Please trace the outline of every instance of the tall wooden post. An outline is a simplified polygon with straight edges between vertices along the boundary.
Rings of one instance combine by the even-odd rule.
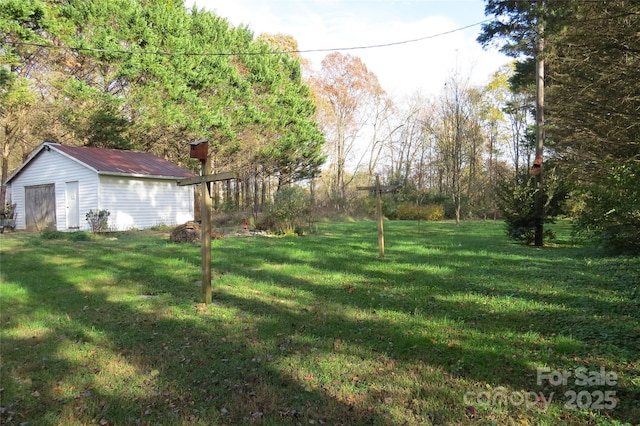
[[[212,199],[209,187],[210,183],[224,180],[237,179],[238,175],[236,172],[223,172],[210,175],[206,173],[210,167],[210,163],[208,159],[201,159],[202,169],[201,176],[199,176],[178,181],[178,186],[200,184],[202,193],[201,198],[201,258],[202,280],[203,302],[208,305],[212,300],[211,254],[211,232],[212,228],[211,223]]]
[[[178,186],[182,186],[200,184],[201,188],[201,261],[203,302],[209,305],[212,301],[211,253],[211,224],[212,200],[209,186],[211,182],[228,180],[237,178],[238,174],[234,172],[225,172],[209,175],[211,165],[208,153],[208,140],[200,140],[189,144],[191,147],[190,157],[199,159],[201,163],[201,176],[185,179],[177,182]]]
[[[201,160],[202,168],[201,175],[203,179],[201,186],[201,251],[202,283],[203,303],[208,304],[212,303],[211,262],[211,194],[209,188],[209,184],[204,178],[208,175],[210,167],[210,162],[208,154],[205,159]]]
[[[543,185],[543,170],[542,165],[544,149],[544,93],[545,79],[544,42],[544,26],[540,17],[537,25],[536,58],[536,160],[539,164],[536,173],[536,181],[537,191],[534,198],[535,220],[535,227],[534,242],[535,246],[543,246],[544,203],[545,193]]]
[[[379,254],[379,258],[384,258],[385,253],[384,244],[384,229],[383,222],[382,199],[381,194],[384,192],[392,192],[402,185],[381,186],[380,181],[379,175],[376,175],[376,179],[375,186],[370,186],[364,187],[358,186],[357,188],[358,190],[375,191],[376,197],[377,208],[376,209],[378,225],[378,238]]]
[[[379,257],[384,259],[384,230],[383,223],[382,200],[381,193],[380,180],[379,175],[376,175],[376,186],[377,208],[378,230]]]

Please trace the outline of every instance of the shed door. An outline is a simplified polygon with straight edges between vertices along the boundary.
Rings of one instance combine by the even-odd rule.
[[[25,208],[26,230],[33,232],[42,231],[48,229],[56,229],[55,194],[55,184],[45,184],[47,185],[25,186]]]
[[[66,206],[66,221],[67,229],[79,229],[79,199],[78,201],[79,186],[78,181],[73,181],[71,182],[66,182],[65,190]]]

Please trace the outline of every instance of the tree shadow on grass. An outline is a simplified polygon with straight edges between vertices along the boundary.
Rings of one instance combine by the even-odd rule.
[[[274,247],[269,250],[267,258],[259,254],[255,255],[246,244],[225,248],[225,256],[242,260],[237,263],[220,262],[219,270],[255,280],[274,282],[281,286],[307,290],[320,299],[329,294],[347,304],[355,304],[362,309],[377,307],[406,313],[415,309],[475,323],[480,327],[492,325],[516,332],[535,331],[544,336],[561,333],[574,333],[580,341],[584,332],[584,344],[598,343],[588,339],[607,329],[607,321],[616,323],[615,329],[606,331],[608,337],[603,343],[613,344],[626,353],[638,353],[640,339],[635,339],[640,329],[633,307],[626,300],[634,297],[624,283],[613,283],[610,276],[601,276],[597,270],[566,267],[567,257],[554,258],[535,254],[526,256],[503,253],[485,249],[475,251],[459,250],[440,252],[409,253],[410,248],[403,248],[404,254],[393,259],[373,260],[370,253],[348,251],[348,255],[333,243],[328,251],[325,245],[307,240],[297,245],[294,251],[299,259],[292,258],[290,247]],[[331,285],[300,278],[265,268],[266,264],[277,265],[304,265],[319,276],[322,271],[330,271],[345,280],[349,293],[342,293],[339,285],[331,291]],[[370,303],[372,293],[378,297],[376,303]],[[619,297],[611,300],[610,295],[618,293]],[[518,316],[529,319],[514,321]],[[405,297],[397,297],[397,293],[404,293]]]
[[[27,250],[19,253],[20,263],[35,266],[44,280],[33,280],[10,266],[16,259],[12,253],[3,252],[3,280],[21,291],[20,297],[3,299],[2,321],[5,332],[2,341],[3,366],[1,424],[36,423],[41,425],[76,424],[292,424],[325,421],[332,417],[348,424],[365,424],[373,422],[374,414],[352,404],[342,403],[315,386],[307,386],[294,374],[279,368],[281,353],[274,343],[271,356],[266,356],[259,341],[263,337],[254,333],[255,320],[234,309],[222,314],[184,298],[184,289],[194,290],[193,284],[177,281],[171,271],[162,268],[162,259],[150,259],[145,269],[134,272],[108,257],[92,258],[90,269],[119,271],[122,278],[95,284],[69,282],[67,274],[56,264]],[[136,292],[123,294],[107,287],[127,285],[139,273],[149,277],[153,269],[154,290],[139,288],[142,298],[135,303]],[[68,248],[59,243],[52,243],[42,251],[69,260],[83,262],[81,247]],[[156,284],[163,281],[165,285],[160,289]],[[21,321],[34,321],[38,323],[25,324]]]
[[[636,310],[628,302],[634,300],[632,290],[599,271],[588,268],[588,260],[577,262],[572,257],[585,255],[584,251],[573,249],[554,252],[527,248],[505,249],[503,244],[481,244],[486,237],[476,237],[476,243],[452,234],[452,241],[438,249],[421,250],[419,245],[397,246],[386,259],[372,261],[374,249],[367,252],[362,243],[355,244],[356,251],[344,249],[352,244],[332,236],[333,243],[327,246],[311,239],[298,244],[289,240],[285,245],[294,246],[295,258],[290,257],[291,247],[273,246],[267,257],[253,257],[247,246],[227,247],[227,255],[243,257],[241,265],[221,265],[229,273],[306,291],[314,295],[316,305],[351,306],[364,312],[380,311],[388,314],[379,321],[364,320],[365,327],[335,319],[336,335],[352,326],[357,330],[367,330],[363,337],[351,334],[352,339],[369,340],[378,353],[387,353],[410,361],[421,360],[442,367],[451,374],[460,374],[471,380],[520,388],[536,388],[536,368],[550,365],[565,372],[583,366],[595,371],[602,367],[625,376],[616,389],[623,405],[629,410],[640,395],[632,380],[638,369],[634,355],[640,352],[640,325]],[[426,329],[453,321],[456,329],[463,344],[443,347],[442,342],[434,342],[426,334],[394,326],[388,312],[410,315],[412,311],[423,317],[416,327]],[[343,276],[349,283],[341,293],[339,285],[332,294],[325,283],[299,278],[264,267],[265,263],[289,265],[299,262],[315,270],[329,270]],[[311,318],[310,322],[330,323],[330,319]],[[394,342],[393,350],[384,347],[385,340]],[[421,265],[434,265],[438,267],[421,269]],[[260,311],[260,307],[253,305],[247,309]],[[380,268],[371,267],[372,263],[380,264]]]
[[[44,280],[32,280],[20,270],[2,267],[6,280],[26,291],[25,299],[3,309],[3,326],[14,331],[3,339],[3,407],[17,419],[38,420],[40,424],[108,422],[122,423],[267,424],[325,423],[332,424],[421,424],[467,421],[462,393],[474,382],[533,390],[537,366],[576,355],[587,356],[593,341],[579,336],[555,342],[552,334],[567,335],[574,327],[598,332],[602,329],[586,322],[593,314],[576,319],[588,299],[588,308],[605,318],[617,319],[618,302],[602,300],[594,294],[541,291],[518,281],[522,274],[539,273],[554,267],[554,259],[509,258],[509,253],[484,247],[485,254],[461,253],[453,240],[444,252],[422,251],[409,245],[401,257],[391,249],[389,258],[373,264],[365,246],[356,243],[345,260],[345,241],[335,237],[329,245],[320,238],[290,240],[225,242],[214,248],[214,269],[223,273],[214,291],[217,305],[205,308],[197,303],[199,292],[192,282],[197,275],[197,248],[148,244],[120,254],[118,245],[100,247],[110,252],[87,260],[80,244],[70,248],[59,242],[45,248],[45,256],[3,253],[3,261],[37,265]],[[49,261],[47,255],[60,257],[68,263],[82,263],[90,278],[108,270],[105,282],[70,279],[66,265]],[[338,278],[330,285],[278,266],[299,263],[309,268],[302,272],[330,271]],[[35,338],[19,331],[22,318],[39,318],[43,327],[33,326]],[[494,302],[536,302],[532,309],[496,309]],[[610,344],[629,354],[637,343],[614,341]],[[235,289],[234,278],[271,285],[253,289],[245,283]],[[498,253],[504,266],[497,270],[486,261]],[[196,271],[180,273],[167,259],[181,259],[176,264]],[[633,400],[634,390],[626,383],[618,388]],[[438,263],[441,269],[416,269],[415,265]],[[292,291],[306,294],[298,300],[287,300]],[[548,355],[561,344],[564,355]],[[599,277],[588,275],[578,286]],[[633,333],[633,323],[619,333]],[[389,401],[401,401],[392,412]],[[87,253],[97,253],[87,244]],[[344,276],[349,285],[339,285]]]

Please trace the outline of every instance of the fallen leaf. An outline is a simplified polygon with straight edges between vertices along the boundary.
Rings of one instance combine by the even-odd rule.
[[[466,415],[469,417],[474,418],[476,415],[476,411],[475,407],[471,406],[467,406],[465,409]]]

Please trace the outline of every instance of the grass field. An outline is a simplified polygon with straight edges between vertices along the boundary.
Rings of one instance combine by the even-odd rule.
[[[194,245],[169,243],[167,233],[133,232],[106,236],[68,235],[54,240],[35,234],[7,233],[0,236],[0,298],[1,344],[0,424],[59,425],[236,425],[326,424],[331,425],[615,425],[640,423],[640,258],[610,257],[592,247],[572,244],[566,224],[557,228],[559,240],[545,248],[524,247],[505,240],[502,223],[473,221],[461,223],[386,222],[386,258],[378,259],[376,222],[360,222],[318,225],[316,234],[304,237],[269,238],[265,237],[231,238],[213,242],[214,304],[200,305],[200,248]]]

